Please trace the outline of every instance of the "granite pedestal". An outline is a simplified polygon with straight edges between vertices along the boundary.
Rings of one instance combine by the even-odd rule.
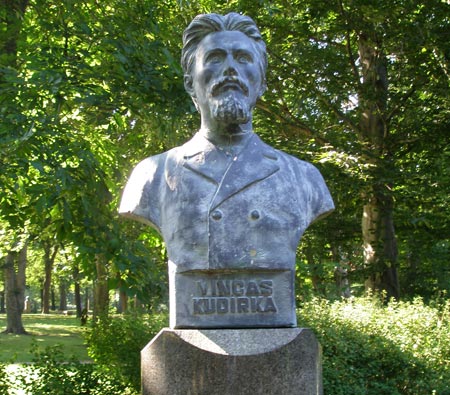
[[[141,351],[142,395],[242,395],[246,394],[283,395],[291,394],[306,395],[322,395],[321,347],[310,329],[294,328],[277,328],[275,329],[244,329],[190,330],[164,329]]]

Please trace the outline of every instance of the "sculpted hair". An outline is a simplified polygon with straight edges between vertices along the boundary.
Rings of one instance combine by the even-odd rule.
[[[259,61],[263,77],[265,75],[268,61],[267,60],[266,46],[262,38],[259,30],[252,18],[236,13],[230,13],[224,16],[212,13],[210,14],[203,14],[196,16],[183,33],[183,46],[181,60],[182,69],[185,74],[190,74],[193,65],[195,60],[195,56],[197,48],[202,39],[211,33],[223,31],[240,31],[255,41],[259,56]]]

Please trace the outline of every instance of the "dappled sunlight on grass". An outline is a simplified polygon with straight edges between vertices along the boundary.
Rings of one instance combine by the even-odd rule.
[[[0,334],[0,362],[30,362],[32,359],[30,352],[32,342],[36,341],[40,348],[44,349],[45,347],[60,344],[68,358],[73,356],[80,361],[90,361],[82,335],[85,329],[80,325],[80,321],[74,316],[64,316],[57,314],[41,315],[43,314],[23,314],[23,324],[29,335]],[[6,316],[0,313],[0,328],[6,326]]]

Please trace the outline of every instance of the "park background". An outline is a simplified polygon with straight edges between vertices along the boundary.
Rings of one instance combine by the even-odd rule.
[[[87,393],[114,393],[112,388],[102,390],[99,383],[105,376],[117,378],[118,394],[138,390],[139,349],[167,322],[167,294],[166,255],[163,243],[148,227],[118,218],[117,207],[126,179],[138,161],[187,141],[199,126],[199,117],[183,86],[183,76],[179,62],[183,30],[197,13],[241,11],[255,19],[267,44],[269,57],[268,89],[254,113],[254,130],[270,145],[315,164],[323,174],[335,202],[336,212],[308,229],[298,249],[296,287],[300,324],[314,329],[324,348],[324,385],[326,394],[450,394],[450,379],[450,213],[449,194],[450,178],[449,111],[450,3],[445,0],[224,1],[76,0],[4,0],[0,6],[0,258],[0,313],[4,316],[5,330],[16,337],[27,330],[21,314],[61,312],[81,318],[85,308],[90,313],[84,334],[93,364],[68,363],[65,355],[55,362],[53,371],[38,371],[50,381],[53,376],[61,388],[33,393],[70,394],[61,384],[69,369],[84,373],[98,388]],[[37,354],[36,368],[46,357],[60,355],[55,350]],[[0,392],[7,377],[0,374]]]

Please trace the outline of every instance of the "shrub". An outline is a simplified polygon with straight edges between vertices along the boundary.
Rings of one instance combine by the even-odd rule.
[[[373,297],[331,302],[319,298],[305,303],[300,310],[299,319],[299,326],[307,326],[315,331],[323,349],[324,392],[328,395],[384,395],[416,395],[427,394],[446,395],[450,394],[450,302],[441,302],[434,306],[426,306],[421,299],[416,299],[412,302],[398,302],[392,301],[387,304]]]
[[[93,364],[84,364],[74,359],[67,360],[60,345],[48,347],[42,352],[38,351],[37,345],[34,343],[33,350],[34,357],[32,363],[23,367],[16,375],[16,389],[20,389],[30,395],[138,395],[132,389],[123,384],[119,378],[112,376],[106,376],[103,371]]]
[[[6,371],[6,365],[0,363],[0,395],[8,395],[8,389],[10,385],[8,378],[8,375]]]
[[[366,297],[332,302],[322,299],[316,299],[304,303],[299,312],[299,326],[310,327],[315,331],[323,349],[324,393],[328,395],[450,395],[450,301],[438,301],[427,305],[420,299],[409,302],[384,301],[375,297]],[[134,388],[137,393],[140,386],[140,351],[168,321],[166,316],[150,316],[129,315],[110,319],[98,323],[88,333],[89,352],[107,376],[118,377],[120,381]]]
[[[145,345],[167,324],[167,317],[165,314],[155,315],[141,315],[136,313],[112,317],[98,321],[87,333],[86,337],[89,355],[103,370],[119,377],[123,382],[132,387],[137,391],[140,389],[140,352]]]

